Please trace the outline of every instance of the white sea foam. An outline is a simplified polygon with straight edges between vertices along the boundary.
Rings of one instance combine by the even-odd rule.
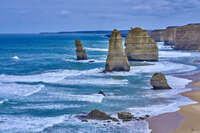
[[[106,48],[87,48],[87,47],[84,49],[91,51],[98,51],[107,52],[109,50]]]
[[[19,58],[20,57],[16,56],[11,57],[16,60],[19,60]]]
[[[8,102],[8,99],[2,99],[4,100],[0,100],[0,104],[5,104],[3,103]]]
[[[10,83],[0,83],[0,94],[4,96],[29,96],[34,94],[38,92],[43,88],[44,88],[44,85],[26,85],[22,84]]]
[[[173,58],[184,57],[190,57],[192,54],[189,52],[173,51],[159,51],[159,57]]]
[[[159,115],[165,113],[171,112],[175,112],[179,110],[180,108],[178,107],[190,104],[195,104],[198,102],[193,101],[190,99],[186,97],[180,96],[182,95],[176,95],[178,96],[174,96],[174,99],[176,100],[172,101],[170,99],[169,103],[163,104],[163,103],[159,105],[149,105],[145,107],[138,107],[128,108],[128,111],[132,112],[135,116],[143,116],[147,114],[153,116]]]
[[[14,109],[36,109],[45,110],[43,109],[47,110],[45,109],[52,110],[54,110],[52,109],[57,110],[69,109],[78,108],[85,107],[85,105],[71,104],[73,105],[58,104],[53,103],[55,104],[49,104],[49,102],[47,106],[47,104],[29,104],[25,106],[21,106],[11,107]]]
[[[150,96],[148,97],[154,98],[152,97],[159,98],[166,98],[168,99],[168,103],[163,103],[159,105],[151,105],[144,107],[139,107],[129,108],[128,110],[135,114],[136,115],[140,116],[144,116],[146,114],[153,115],[153,116],[169,112],[173,112],[178,111],[180,106],[198,103],[186,97],[180,95],[180,93],[181,93],[193,90],[189,88],[185,88],[186,85],[192,81],[187,79],[182,78],[178,78],[173,76],[166,76],[167,79],[169,84],[173,89],[169,90],[159,90],[151,92],[149,93],[151,94],[144,94],[146,98],[147,97]]]
[[[1,115],[0,120],[0,128],[3,133],[18,133],[37,132],[43,131],[44,129],[52,127],[57,124],[64,122],[67,116],[63,115],[64,116],[52,117],[40,117],[22,116],[16,116],[10,115],[12,116],[6,115]]]
[[[79,101],[88,102],[101,103],[103,100],[104,96],[99,94],[85,95],[79,95],[67,94],[65,98],[63,99],[70,101]]]
[[[121,80],[113,79],[97,78],[88,78],[86,79],[65,79],[61,81],[57,82],[57,84],[68,85],[81,85],[79,84],[84,85],[104,85],[102,86],[107,85],[126,85],[128,84],[128,80],[127,79]]]

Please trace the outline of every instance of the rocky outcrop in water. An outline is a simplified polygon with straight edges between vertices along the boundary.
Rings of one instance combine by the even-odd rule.
[[[130,65],[128,61],[127,56],[125,54],[122,43],[122,38],[119,31],[115,29],[112,33],[109,41],[109,48],[108,55],[106,61],[106,65],[105,70],[104,72],[121,71],[130,71]]]
[[[158,59],[158,48],[156,42],[149,36],[147,31],[140,28],[135,28],[130,30],[125,43],[126,47],[125,52],[126,50],[126,54],[129,60],[149,61],[157,61]]]
[[[83,48],[83,45],[80,40],[75,40],[76,50],[77,60],[87,60],[88,58],[86,52]]]
[[[178,50],[198,50],[199,52],[200,48],[200,24],[189,24],[189,25],[178,27],[176,31],[175,45],[174,48]]]
[[[167,80],[164,74],[160,73],[156,73],[152,76],[151,81],[151,85],[152,85],[154,90],[171,89],[172,89],[168,84]]]
[[[131,121],[133,118],[132,114],[128,112],[121,112],[119,113],[118,114],[118,118],[123,120],[124,121]]]
[[[112,119],[110,116],[105,113],[95,109],[96,110],[92,110],[87,116],[84,117],[87,119],[101,120],[107,120]]]

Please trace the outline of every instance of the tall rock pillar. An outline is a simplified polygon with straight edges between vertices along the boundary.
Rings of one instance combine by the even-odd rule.
[[[115,29],[112,33],[109,41],[109,49],[107,58],[106,63],[105,72],[120,71],[130,71],[130,65],[128,61],[127,56],[125,54],[122,43],[122,38],[119,31]]]

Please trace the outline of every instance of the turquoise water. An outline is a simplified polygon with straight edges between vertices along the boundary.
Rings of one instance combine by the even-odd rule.
[[[81,114],[85,114],[94,109],[98,109],[114,116],[120,111],[130,111],[134,116],[155,115],[167,112],[176,111],[180,105],[192,103],[190,99],[178,95],[180,92],[189,91],[189,88],[183,89],[189,80],[182,79],[173,77],[172,75],[195,71],[199,66],[192,63],[192,61],[199,58],[200,54],[196,52],[191,52],[175,51],[168,47],[163,46],[163,44],[159,42],[160,56],[160,62],[131,62],[131,71],[127,72],[101,73],[104,69],[109,39],[102,34],[89,34],[72,33],[68,34],[14,34],[0,35],[0,127],[0,133],[64,133],[130,133],[145,133],[149,132],[148,123],[144,121],[123,123],[119,124],[94,121],[90,121],[87,123],[82,123],[76,116]],[[168,91],[152,91],[149,83],[150,77],[154,72],[162,72],[166,74],[170,84],[175,89]],[[88,54],[89,60],[93,60],[96,62],[80,61],[76,61],[74,39],[81,39]],[[104,97],[97,94],[99,90],[103,90],[107,96]]]

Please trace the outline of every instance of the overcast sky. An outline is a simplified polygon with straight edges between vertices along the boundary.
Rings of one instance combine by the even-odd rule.
[[[189,23],[200,23],[200,0],[0,0],[0,33],[27,33],[44,32],[67,31],[94,30],[111,30],[115,28],[120,29],[129,29],[130,27],[134,27],[139,26],[146,29],[154,29],[163,28],[167,26],[178,25],[183,25]]]

